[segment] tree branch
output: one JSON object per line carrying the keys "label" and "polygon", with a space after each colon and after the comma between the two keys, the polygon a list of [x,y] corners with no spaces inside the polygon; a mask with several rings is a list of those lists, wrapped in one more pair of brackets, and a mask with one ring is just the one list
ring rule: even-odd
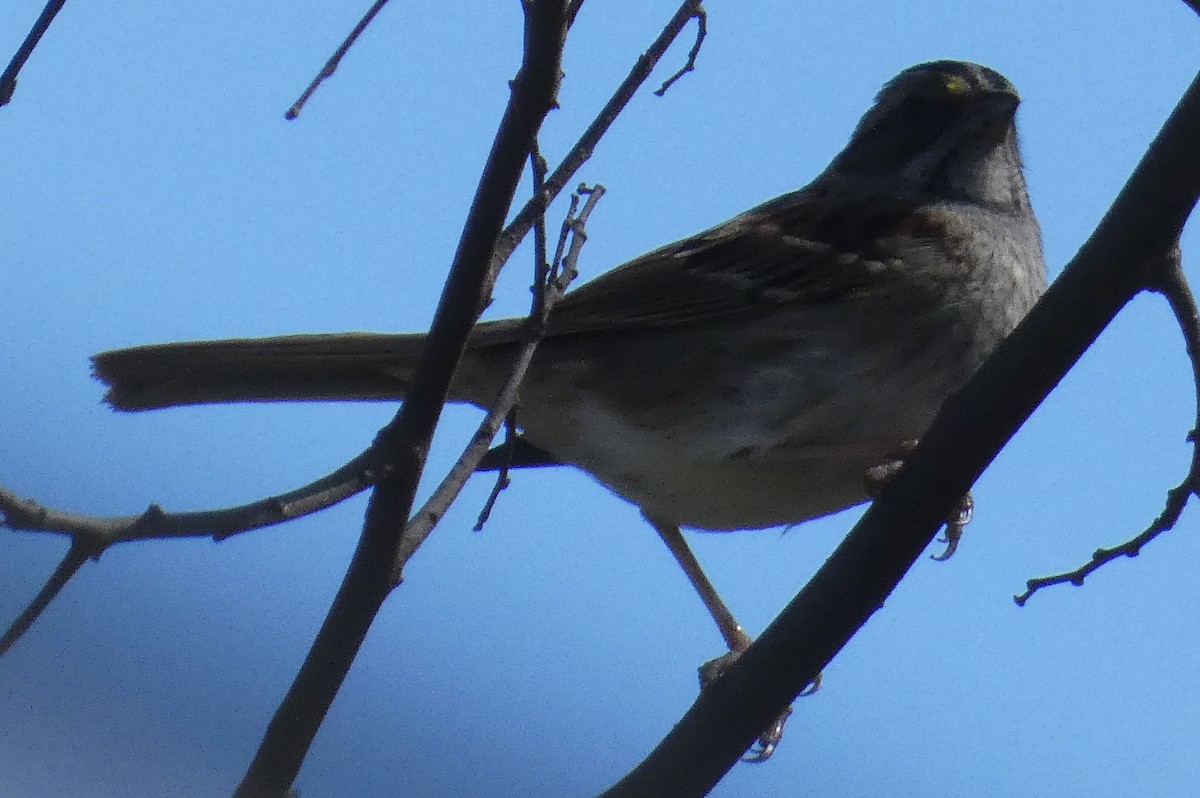
{"label": "tree branch", "polygon": [[647,758],[608,791],[604,798],[653,795],[698,796],[706,794],[766,727],[832,659],[884,601],[934,537],[946,514],[1122,307],[1137,293],[1162,281],[1147,270],[1161,267],[1161,256],[1177,238],[1200,193],[1200,75],[1193,82],[1095,232],[1019,327],[1002,343],[962,390],[947,401],[916,449],[823,567],[724,676],[702,693],[687,713]]}
{"label": "tree branch", "polygon": [[[581,185],[578,192],[587,194],[588,198],[577,216],[578,193],[573,198],[571,208],[563,224],[555,261],[542,284],[535,286],[533,305],[526,327],[527,333],[510,369],[508,378],[467,448],[426,502],[412,517],[405,530],[397,553],[392,582],[398,585],[405,564],[423,543],[479,465],[500,427],[518,401],[519,389],[537,348],[543,337],[549,314],[577,273],[577,261],[586,236],[585,223],[606,189],[598,185],[590,190]],[[569,234],[572,245],[564,258],[563,250]]]}
{"label": "tree branch", "polygon": [[281,523],[320,511],[355,495],[373,484],[369,449],[329,474],[291,491],[233,507],[193,512],[167,513],[154,503],[139,515],[104,517],[69,512],[45,506],[31,499],[24,499],[0,485],[0,515],[4,526],[17,530],[66,534],[72,539],[70,552],[87,552],[69,571],[64,571],[65,561],[49,578],[38,594],[5,633],[0,650],[1,656],[25,633],[88,557],[97,558],[112,544],[144,540],[210,536],[217,542],[243,532]]}
{"label": "tree branch", "polygon": [[[153,503],[143,513],[131,516],[103,517],[61,511],[22,498],[0,486],[0,509],[5,525],[15,529],[64,533],[93,550],[97,556],[113,543],[160,538],[212,536],[216,540],[301,517],[337,504],[374,484],[373,446],[330,474],[292,491],[234,507],[193,512],[169,513]],[[687,0],[671,19],[550,178],[556,188],[544,188],[523,209],[503,233],[491,263],[483,295],[489,294],[499,268],[505,263],[522,239],[542,216],[536,209],[545,209],[592,153],[593,148],[694,13],[695,0]],[[28,627],[46,606],[40,599],[57,576],[57,571],[18,620]],[[568,7],[568,21],[573,20],[583,2],[579,0]],[[49,597],[56,596],[62,584]],[[27,615],[35,605],[38,611]]]}
{"label": "tree branch", "polygon": [[65,4],[66,0],[48,0],[43,10],[8,65],[0,76],[0,108],[10,101],[16,86],[17,76],[57,14]]}
{"label": "tree branch", "polygon": [[684,0],[650,47],[639,57],[625,79],[546,181],[544,191],[527,202],[500,235],[492,261],[487,279],[485,296],[489,296],[499,270],[508,260],[537,220],[571,180],[580,167],[590,158],[596,145],[651,73],[654,68],[700,6],[699,0]]}
{"label": "tree branch", "polygon": [[1182,269],[1179,249],[1177,243],[1166,257],[1167,264],[1162,270],[1162,282],[1156,289],[1167,299],[1182,332],[1192,369],[1197,403],[1195,425],[1187,437],[1194,447],[1188,472],[1180,484],[1168,491],[1163,511],[1145,530],[1129,540],[1115,547],[1098,549],[1088,562],[1071,571],[1028,580],[1025,592],[1014,597],[1014,601],[1021,607],[1040,589],[1054,585],[1068,583],[1080,587],[1089,575],[1113,560],[1124,557],[1136,557],[1144,546],[1164,532],[1174,527],[1190,497],[1200,491],[1200,443],[1197,439],[1197,432],[1200,428],[1200,312]]}
{"label": "tree branch", "polygon": [[89,557],[98,556],[99,551],[92,548],[88,541],[82,538],[77,537],[72,539],[71,545],[63,559],[37,595],[0,638],[0,656],[6,653],[32,625],[55,597]]}
{"label": "tree branch", "polygon": [[239,798],[281,798],[288,790],[381,605],[393,586],[393,565],[431,439],[453,373],[477,317],[492,256],[535,134],[554,103],[565,35],[565,0],[525,0],[525,51],[522,65],[512,84],[512,92],[475,195],[423,353],[412,380],[411,391],[393,421],[377,437],[375,447],[380,476],[370,500],[360,541],[339,591],[301,669],[272,720],[257,753],[236,793]]}
{"label": "tree branch", "polygon": [[306,88],[298,99],[285,113],[285,119],[290,120],[296,119],[308,100],[320,85],[335,73],[343,58],[365,29],[389,0],[376,0],[347,36]]}
{"label": "tree branch", "polygon": [[654,93],[657,97],[663,97],[670,88],[683,77],[695,69],[695,63],[707,34],[707,15],[701,4],[697,3],[694,7],[692,15],[697,21],[697,31],[695,40],[683,67],[668,77]]}

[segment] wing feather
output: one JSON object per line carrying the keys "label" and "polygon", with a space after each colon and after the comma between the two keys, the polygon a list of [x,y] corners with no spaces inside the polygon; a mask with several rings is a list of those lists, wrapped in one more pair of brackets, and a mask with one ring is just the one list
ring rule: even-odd
{"label": "wing feather", "polygon": [[[777,198],[705,232],[648,253],[568,293],[556,308],[547,331],[551,336],[679,326],[772,309],[788,303],[817,304],[901,289],[913,271],[906,268],[897,233],[904,232],[904,246],[938,246],[947,236],[935,213],[923,213],[918,203],[881,197],[847,200],[809,188]],[[856,226],[846,226],[844,219],[856,219]]]}

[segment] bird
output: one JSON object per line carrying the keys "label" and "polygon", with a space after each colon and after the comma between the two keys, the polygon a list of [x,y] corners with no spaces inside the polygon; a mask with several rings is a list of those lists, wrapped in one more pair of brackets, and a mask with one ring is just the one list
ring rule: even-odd
{"label": "bird", "polygon": [[[1041,234],[1029,200],[1015,122],[1020,95],[1008,80],[989,66],[939,59],[906,68],[884,85],[840,152],[806,187],[779,196],[700,233],[653,250],[569,291],[553,309],[520,392],[521,440],[546,460],[578,467],[641,510],[677,554],[735,654],[750,641],[714,597],[705,595],[707,581],[679,536],[680,528],[727,531],[799,524],[862,503],[870,497],[868,471],[895,460],[925,432],[944,400],[958,390],[1036,302],[1047,285]],[[102,352],[93,358],[94,374],[110,387],[105,398],[114,409],[131,411],[208,403],[402,399],[424,344],[424,334],[344,333],[160,344]],[[449,400],[487,407],[495,397],[525,336],[525,319],[478,322],[450,386]]]}
{"label": "bird", "polygon": [[[1046,285],[1040,234],[1028,197],[1013,121],[1019,98],[1011,83],[992,69],[967,62],[937,61],[909,67],[885,85],[841,152],[813,182],[698,234],[647,253],[567,293],[554,309],[520,393],[522,438],[560,463],[575,465],[653,517],[688,527],[722,531],[796,524],[867,500],[863,474],[924,432],[945,398],[958,389],[1031,307]],[[422,334],[345,333],[150,345],[96,354],[93,373],[110,387],[105,399],[120,411],[207,403],[321,400],[400,400],[425,342]],[[478,323],[450,388],[450,399],[486,407],[496,396],[524,334],[523,318]]]}

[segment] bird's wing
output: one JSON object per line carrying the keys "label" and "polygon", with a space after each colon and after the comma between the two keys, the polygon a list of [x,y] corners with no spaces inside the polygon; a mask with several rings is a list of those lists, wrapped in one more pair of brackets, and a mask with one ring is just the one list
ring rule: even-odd
{"label": "bird's wing", "polygon": [[813,304],[895,294],[898,298],[921,289],[913,269],[905,267],[904,258],[923,248],[947,247],[947,219],[933,207],[894,197],[847,198],[812,187],[774,199],[707,231],[643,255],[568,293],[555,309],[548,324],[550,336],[679,326],[771,309],[784,304]]}

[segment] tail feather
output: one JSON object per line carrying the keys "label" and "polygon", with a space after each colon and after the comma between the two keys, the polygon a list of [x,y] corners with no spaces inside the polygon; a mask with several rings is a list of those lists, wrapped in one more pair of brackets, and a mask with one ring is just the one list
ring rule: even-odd
{"label": "tail feather", "polygon": [[110,387],[104,399],[116,409],[130,411],[206,403],[317,400],[401,399],[426,336],[353,333],[162,344],[108,351],[92,357],[94,375]]}

